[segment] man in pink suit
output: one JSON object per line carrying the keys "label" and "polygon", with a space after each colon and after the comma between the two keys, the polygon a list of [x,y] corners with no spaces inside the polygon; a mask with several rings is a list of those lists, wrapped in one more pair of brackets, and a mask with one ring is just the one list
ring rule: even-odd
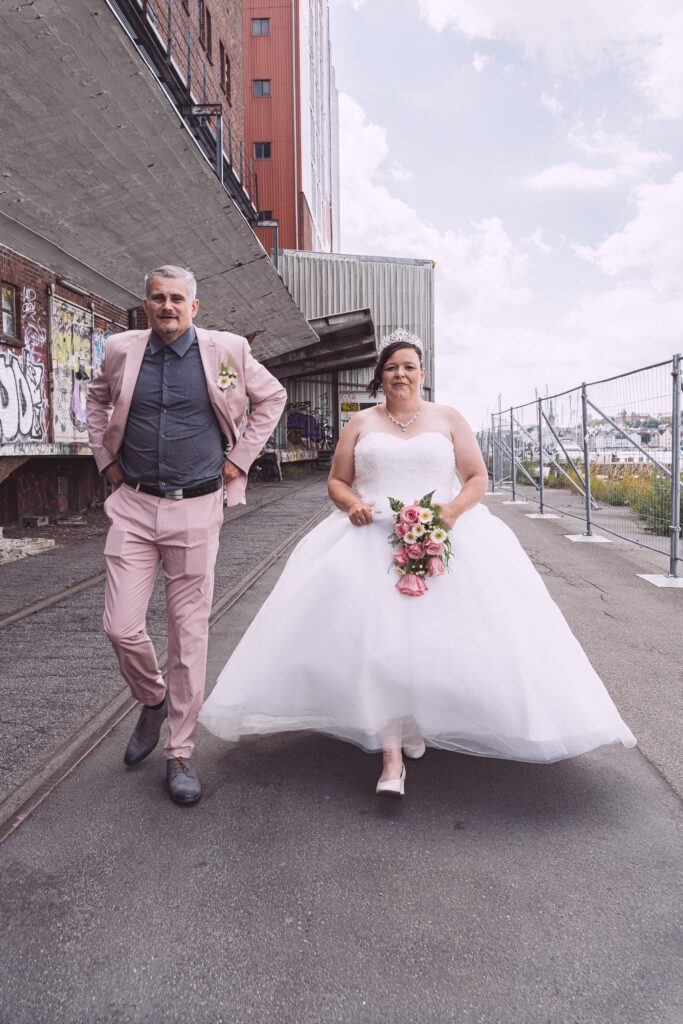
{"label": "man in pink suit", "polygon": [[[199,306],[193,273],[165,265],[147,275],[144,306],[150,329],[127,331],[108,338],[101,366],[87,393],[87,416],[90,444],[98,467],[115,489],[104,504],[111,523],[105,546],[106,580],[104,628],[113,645],[126,683],[144,707],[123,758],[128,766],[141,762],[156,746],[163,721],[168,718],[168,737],[165,747],[169,793],[177,803],[188,804],[200,800],[202,789],[192,759],[199,710],[203,700],[214,567],[223,517],[223,487],[230,505],[244,503],[248,469],[277,424],[287,397],[279,382],[251,356],[247,339],[227,332],[203,330],[192,325]],[[167,686],[164,681],[144,622],[159,563],[164,571],[168,621]],[[247,399],[252,403],[248,424],[242,436],[236,428],[245,414]]]}

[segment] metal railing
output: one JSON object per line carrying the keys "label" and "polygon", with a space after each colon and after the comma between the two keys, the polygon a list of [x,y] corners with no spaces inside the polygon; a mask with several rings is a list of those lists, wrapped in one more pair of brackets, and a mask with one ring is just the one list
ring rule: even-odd
{"label": "metal railing", "polygon": [[670,360],[576,388],[493,413],[490,424],[479,432],[478,439],[489,470],[492,490],[509,489],[514,501],[537,501],[541,515],[556,512],[584,521],[586,536],[592,536],[594,527],[668,557],[670,577],[681,575],[681,479],[682,459],[681,354]]}
{"label": "metal railing", "polygon": [[219,180],[253,228],[258,224],[258,179],[251,159],[245,160],[243,144],[234,137],[227,96],[219,93],[212,101],[207,93],[207,40],[193,37],[189,16],[190,7],[181,0],[107,0],[110,6],[127,25],[134,43],[152,65],[169,99],[184,119],[205,157],[210,161]]}

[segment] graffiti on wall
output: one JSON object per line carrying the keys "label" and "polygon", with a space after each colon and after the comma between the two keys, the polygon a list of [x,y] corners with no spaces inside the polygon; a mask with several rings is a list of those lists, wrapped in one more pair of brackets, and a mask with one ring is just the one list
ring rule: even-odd
{"label": "graffiti on wall", "polygon": [[36,290],[25,285],[22,290],[21,309],[22,338],[25,349],[28,353],[28,361],[41,368],[41,384],[42,404],[39,417],[34,423],[34,431],[31,437],[32,441],[48,441],[48,423],[47,364],[47,335],[44,306],[39,299]]}
{"label": "graffiti on wall", "polygon": [[41,361],[33,359],[28,349],[24,347],[20,357],[9,351],[0,352],[0,442],[25,441],[41,441],[44,437],[45,390],[43,385],[44,369]]}
{"label": "graffiti on wall", "polygon": [[88,384],[92,377],[92,316],[90,311],[56,297],[52,302],[51,332],[52,374],[53,378],[52,399],[53,438],[55,442],[87,440],[85,405]]}
{"label": "graffiti on wall", "polygon": [[321,392],[319,399],[320,404],[311,410],[311,401],[292,402],[287,405],[286,434],[288,447],[299,447],[314,450],[331,450],[333,446],[333,433],[329,415],[329,395],[325,392]]}
{"label": "graffiti on wall", "polygon": [[105,342],[114,332],[110,326],[104,328],[100,327],[95,328],[92,335],[92,375],[93,377],[98,373],[104,352]]}

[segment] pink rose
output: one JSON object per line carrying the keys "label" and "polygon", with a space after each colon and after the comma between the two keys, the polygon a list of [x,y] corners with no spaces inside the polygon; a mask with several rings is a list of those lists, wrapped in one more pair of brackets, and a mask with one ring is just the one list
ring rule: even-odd
{"label": "pink rose", "polygon": [[408,531],[409,527],[402,523],[398,523],[394,528],[394,532],[397,537],[402,538]]}
{"label": "pink rose", "polygon": [[418,559],[423,557],[424,552],[422,544],[418,543],[414,543],[405,545],[405,549],[410,559]]}
{"label": "pink rose", "polygon": [[395,564],[401,567],[408,566],[409,558],[404,548],[393,554],[393,559]]}
{"label": "pink rose", "polygon": [[443,545],[433,541],[429,541],[424,544],[425,555],[434,556],[440,556],[443,551]]}
{"label": "pink rose", "polygon": [[400,515],[401,522],[410,526],[417,524],[419,522],[420,516],[419,509],[414,506],[406,506],[401,510]]}
{"label": "pink rose", "polygon": [[429,577],[435,577],[443,575],[445,571],[444,565],[440,558],[436,557],[431,557],[429,560],[429,568],[428,573]]}
{"label": "pink rose", "polygon": [[423,578],[412,574],[407,574],[399,579],[395,587],[403,594],[409,596],[422,596],[428,589],[426,584]]}

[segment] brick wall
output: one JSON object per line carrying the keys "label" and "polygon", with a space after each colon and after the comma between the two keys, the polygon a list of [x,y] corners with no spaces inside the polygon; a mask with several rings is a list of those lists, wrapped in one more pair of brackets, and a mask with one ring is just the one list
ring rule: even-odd
{"label": "brick wall", "polygon": [[[239,165],[239,147],[244,138],[243,61],[242,48],[242,0],[172,0],[170,9],[171,21],[171,58],[184,81],[188,80],[188,36],[191,32],[191,52],[190,75],[192,94],[196,102],[222,103],[224,134],[224,149],[228,151],[228,123],[232,132],[233,164]],[[169,11],[168,0],[149,0],[149,8],[156,20],[156,31],[166,45],[168,39],[168,27]]]}
{"label": "brick wall", "polygon": [[[99,366],[106,336],[129,327],[128,312],[97,296],[85,296],[59,284],[56,274],[49,269],[5,247],[0,245],[0,282],[13,288],[15,321],[14,335],[0,333],[0,379],[3,400],[0,404],[0,457],[6,445],[45,445],[53,442],[84,445],[87,441],[84,423],[84,401],[88,383]],[[50,295],[52,299],[52,321],[50,306]]]}

